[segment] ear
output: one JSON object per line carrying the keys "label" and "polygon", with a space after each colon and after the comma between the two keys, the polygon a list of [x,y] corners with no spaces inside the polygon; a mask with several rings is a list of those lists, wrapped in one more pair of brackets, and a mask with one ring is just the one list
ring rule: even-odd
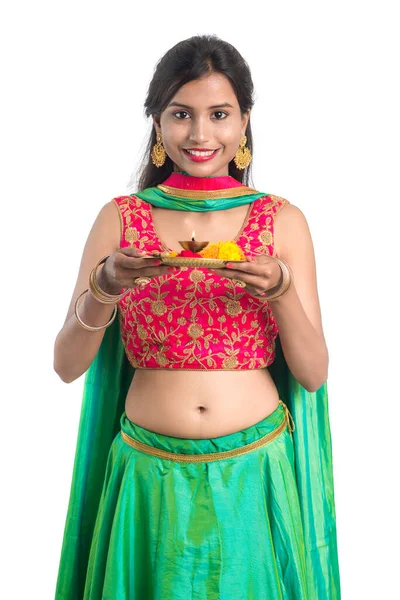
{"label": "ear", "polygon": [[153,119],[153,123],[157,134],[161,132],[160,120],[160,116],[158,115],[153,115],[152,117]]}
{"label": "ear", "polygon": [[252,109],[249,109],[243,114],[242,119],[242,135],[245,135],[245,133],[250,116],[251,110]]}

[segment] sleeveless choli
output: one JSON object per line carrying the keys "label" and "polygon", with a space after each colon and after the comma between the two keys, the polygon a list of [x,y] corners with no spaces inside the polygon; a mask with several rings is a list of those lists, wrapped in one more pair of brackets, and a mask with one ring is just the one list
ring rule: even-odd
{"label": "sleeveless choli", "polygon": [[[230,279],[219,276],[213,269],[183,266],[175,273],[159,276],[143,287],[135,287],[118,302],[118,313],[122,340],[128,360],[134,368],[162,369],[215,370],[233,370],[265,368],[274,362],[275,355],[275,340],[278,333],[277,325],[268,302],[255,298]],[[265,255],[277,256],[274,249],[274,215],[290,201],[278,196],[267,195],[258,198],[250,204],[246,219],[235,241],[247,256]],[[119,213],[121,228],[120,247],[134,247],[147,252],[164,252],[168,249],[158,235],[153,222],[151,204],[134,195],[113,197]]]}

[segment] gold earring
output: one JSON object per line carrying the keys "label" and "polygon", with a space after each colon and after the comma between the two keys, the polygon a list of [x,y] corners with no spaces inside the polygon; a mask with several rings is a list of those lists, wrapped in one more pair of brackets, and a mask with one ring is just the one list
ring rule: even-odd
{"label": "gold earring", "polygon": [[240,141],[240,145],[238,149],[234,158],[234,162],[238,169],[245,169],[251,163],[252,157],[249,148],[245,146],[247,138],[244,134]]}
{"label": "gold earring", "polygon": [[162,134],[157,132],[157,143],[153,147],[151,154],[152,162],[157,168],[162,166],[165,162],[166,158],[166,153],[164,148],[162,144]]}

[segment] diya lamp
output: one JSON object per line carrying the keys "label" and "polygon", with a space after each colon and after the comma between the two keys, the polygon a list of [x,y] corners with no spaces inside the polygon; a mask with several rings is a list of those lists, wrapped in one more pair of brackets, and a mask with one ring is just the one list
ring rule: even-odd
{"label": "diya lamp", "polygon": [[195,254],[197,254],[209,244],[209,241],[196,241],[195,238],[195,231],[193,231],[192,234],[192,238],[191,240],[183,241],[178,241],[178,243],[182,246],[184,250],[190,251]]}

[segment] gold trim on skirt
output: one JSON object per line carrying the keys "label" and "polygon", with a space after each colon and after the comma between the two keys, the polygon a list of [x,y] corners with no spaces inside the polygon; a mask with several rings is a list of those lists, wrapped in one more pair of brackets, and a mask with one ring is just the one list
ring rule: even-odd
{"label": "gold trim on skirt", "polygon": [[161,458],[178,462],[188,462],[193,463],[218,461],[245,454],[257,449],[271,442],[279,436],[284,430],[288,426],[291,435],[295,427],[293,419],[286,404],[281,399],[278,403],[282,404],[285,411],[285,417],[281,424],[271,432],[257,440],[249,444],[231,450],[206,454],[184,454],[171,452],[145,444],[136,440],[121,430],[121,435],[123,439],[127,444],[136,449],[147,454]]}

